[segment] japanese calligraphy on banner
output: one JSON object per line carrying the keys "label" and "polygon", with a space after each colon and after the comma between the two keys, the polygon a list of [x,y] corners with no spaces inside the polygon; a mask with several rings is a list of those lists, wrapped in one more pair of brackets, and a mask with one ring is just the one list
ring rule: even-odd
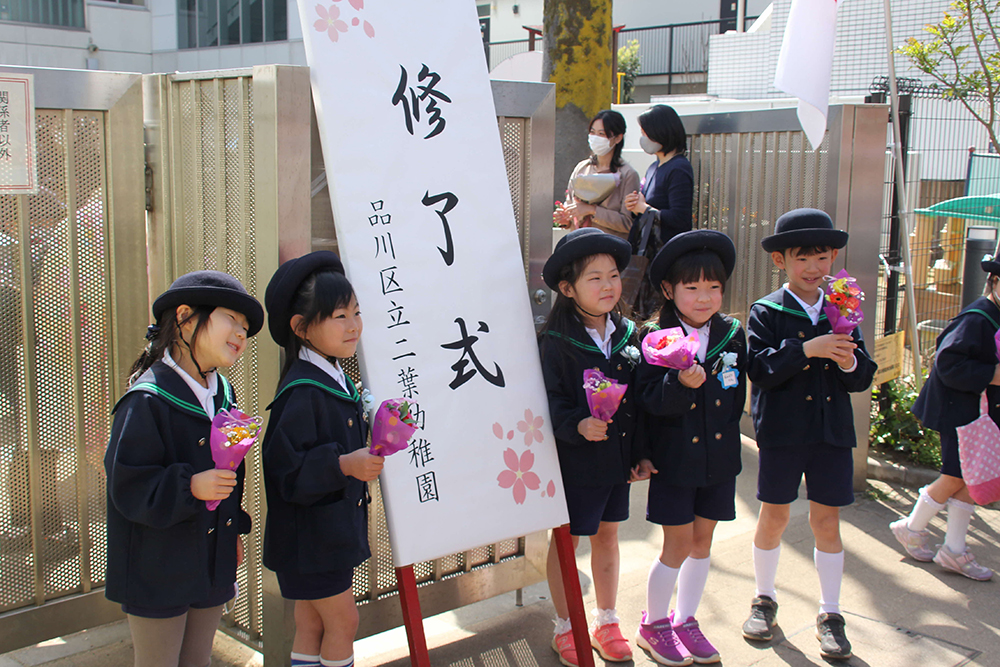
{"label": "japanese calligraphy on banner", "polygon": [[395,564],[408,565],[559,525],[568,520],[536,344],[517,232],[475,6],[467,0],[439,0],[433,3],[391,2],[384,0],[298,0],[341,256],[362,308],[365,324],[359,351],[363,379],[378,400],[400,397],[417,402],[417,430],[407,450],[387,458],[381,480]]}
{"label": "japanese calligraphy on banner", "polygon": [[0,70],[0,194],[36,194],[38,189],[36,153],[33,74],[8,74]]}

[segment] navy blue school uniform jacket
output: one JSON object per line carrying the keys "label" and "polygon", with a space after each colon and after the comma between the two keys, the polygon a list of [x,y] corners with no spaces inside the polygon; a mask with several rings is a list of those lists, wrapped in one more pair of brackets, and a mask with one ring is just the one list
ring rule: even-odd
{"label": "navy blue school uniform jacket", "polygon": [[823,312],[815,327],[796,299],[782,287],[752,305],[747,328],[749,357],[748,378],[751,383],[751,408],[758,446],[764,448],[821,444],[849,448],[856,446],[852,407],[848,393],[865,391],[870,385],[878,367],[866,351],[860,328],[856,327],[852,333],[858,366],[851,372],[844,372],[834,360],[823,358],[806,358],[802,345],[812,338],[830,333],[831,325]]}
{"label": "navy blue school uniform jacket", "polygon": [[[730,480],[741,472],[741,445],[739,425],[746,399],[747,343],[740,321],[732,317],[716,314],[711,319],[708,346],[704,364],[707,380],[695,390],[682,384],[677,370],[650,364],[643,357],[637,379],[640,406],[646,413],[646,452],[644,458],[650,458],[658,471],[658,476],[671,485],[686,487],[704,487]],[[725,390],[721,381],[722,355],[729,352],[736,353],[737,385]],[[664,321],[664,329],[682,326],[675,312],[671,312]]]}
{"label": "navy blue school uniform jacket", "polygon": [[972,303],[951,321],[937,339],[937,350],[934,364],[930,374],[913,406],[913,412],[925,426],[940,431],[966,424],[978,418],[980,395],[986,389],[990,415],[994,421],[1000,423],[1000,386],[990,385],[998,362],[994,336],[1000,324],[1000,310],[989,298],[981,297]]}
{"label": "navy blue school uniform jacket", "polygon": [[368,427],[358,391],[348,377],[348,387],[342,387],[327,373],[308,361],[297,359],[281,382],[273,402],[262,450],[264,479],[268,508],[263,551],[263,565],[275,571],[308,574],[353,568],[370,557],[367,530],[368,495],[367,484],[340,471],[339,457],[365,447]]}
{"label": "navy blue school uniform jacket", "polygon": [[[237,487],[213,512],[192,495],[190,485],[192,475],[214,468],[209,441],[211,422],[195,395],[177,372],[159,360],[135,382],[114,408],[114,421],[105,460],[108,501],[106,598],[127,605],[152,609],[180,607],[207,600],[213,590],[232,585],[236,578],[236,542],[239,534],[250,533],[251,517],[241,509],[245,464],[237,468]],[[231,408],[235,400],[229,383],[220,374],[215,410]]]}
{"label": "navy blue school uniform jacket", "polygon": [[[612,337],[612,356],[608,360],[577,320],[569,333],[546,331],[539,336],[541,363],[562,476],[565,484],[576,486],[600,486],[627,483],[631,468],[637,460],[634,442],[641,440],[634,380],[639,356],[637,330],[633,321],[611,314],[616,327]],[[583,386],[583,372],[587,369],[598,369],[608,378],[629,385],[607,431],[608,440],[597,442],[586,440],[577,429],[579,422],[591,416]]]}

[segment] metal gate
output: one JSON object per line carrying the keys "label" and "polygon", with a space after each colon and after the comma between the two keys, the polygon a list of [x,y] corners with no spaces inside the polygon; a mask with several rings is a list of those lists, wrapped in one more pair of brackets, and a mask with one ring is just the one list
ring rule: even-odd
{"label": "metal gate", "polygon": [[0,613],[0,652],[112,620],[122,613],[103,597],[106,547],[103,453],[108,437],[110,407],[121,392],[126,371],[140,349],[148,304],[145,273],[141,82],[139,75],[5,68],[34,75],[36,94],[37,158],[40,193],[0,198],[0,535]]}

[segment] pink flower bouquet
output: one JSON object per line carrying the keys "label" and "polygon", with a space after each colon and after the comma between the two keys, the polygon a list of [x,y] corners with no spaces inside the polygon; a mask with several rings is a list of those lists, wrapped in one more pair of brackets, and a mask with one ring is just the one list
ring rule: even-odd
{"label": "pink flower bouquet", "polygon": [[995,335],[995,341],[997,352],[998,361],[1000,361],[1000,331],[999,329]]}
{"label": "pink flower bouquet", "polygon": [[686,370],[696,363],[700,340],[696,331],[686,335],[682,327],[674,327],[651,332],[646,335],[642,343],[642,352],[647,362],[651,364],[679,370]]}
{"label": "pink flower bouquet", "polygon": [[585,390],[588,405],[592,417],[606,422],[610,421],[617,410],[628,385],[618,383],[616,380],[607,378],[599,371],[595,369],[586,369],[583,374],[584,382],[583,386]]}
{"label": "pink flower bouquet", "polygon": [[[227,410],[222,410],[213,418],[210,436],[211,453],[216,468],[235,471],[259,436],[262,421],[261,417],[251,417],[234,408]],[[221,500],[206,501],[207,510],[213,511],[217,508]]]}
{"label": "pink flower bouquet", "polygon": [[849,334],[863,321],[864,316],[860,308],[860,303],[864,298],[864,293],[858,286],[856,280],[848,274],[846,270],[841,270],[835,277],[826,276],[829,282],[826,288],[825,301],[823,310],[831,324],[833,333],[840,334]]}
{"label": "pink flower bouquet", "polygon": [[403,399],[390,399],[382,402],[375,415],[372,430],[372,443],[369,450],[372,455],[386,456],[405,449],[410,438],[417,429],[412,409],[415,405]]}

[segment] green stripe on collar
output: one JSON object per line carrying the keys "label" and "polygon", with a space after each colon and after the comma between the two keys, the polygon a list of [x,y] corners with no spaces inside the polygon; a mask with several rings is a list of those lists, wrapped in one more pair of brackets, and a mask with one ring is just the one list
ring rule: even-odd
{"label": "green stripe on collar", "polygon": [[979,309],[970,309],[965,312],[976,313],[983,315],[995,328],[1000,329],[1000,324],[991,316],[984,311]]}
{"label": "green stripe on collar", "polygon": [[[552,331],[546,331],[545,334],[562,339],[583,350],[597,354],[603,355],[605,353],[592,342],[588,343],[580,341],[568,335]],[[619,342],[612,348],[611,353],[616,353],[626,346],[631,338],[635,330],[635,324],[629,319],[623,318],[623,322],[627,324],[625,333]]]}
{"label": "green stripe on collar", "polygon": [[706,360],[712,358],[724,348],[734,336],[741,325],[740,321],[736,318],[732,318],[733,320],[730,329],[723,339],[719,343],[706,353]]}
{"label": "green stripe on collar", "polygon": [[301,386],[313,386],[322,389],[335,396],[349,401],[356,402],[361,399],[353,382],[349,377],[345,375],[349,387],[349,392],[329,386],[321,382],[307,378],[303,378],[291,381],[281,389],[275,397],[275,400],[292,387]]}
{"label": "green stripe on collar", "polygon": [[[811,321],[809,315],[802,310],[797,310],[765,299],[761,299],[753,303],[756,305],[760,305],[792,315]],[[821,311],[818,321],[821,321],[827,319],[826,313]]]}
{"label": "green stripe on collar", "polygon": [[226,377],[220,374],[217,374],[223,390],[223,394],[222,405],[220,406],[220,410],[228,410],[230,407],[235,405],[235,397],[230,383]]}
{"label": "green stripe on collar", "polygon": [[195,414],[200,417],[209,418],[203,406],[194,404],[175,396],[154,383],[148,382],[143,382],[132,386],[128,391],[145,391],[160,397],[177,407]]}

